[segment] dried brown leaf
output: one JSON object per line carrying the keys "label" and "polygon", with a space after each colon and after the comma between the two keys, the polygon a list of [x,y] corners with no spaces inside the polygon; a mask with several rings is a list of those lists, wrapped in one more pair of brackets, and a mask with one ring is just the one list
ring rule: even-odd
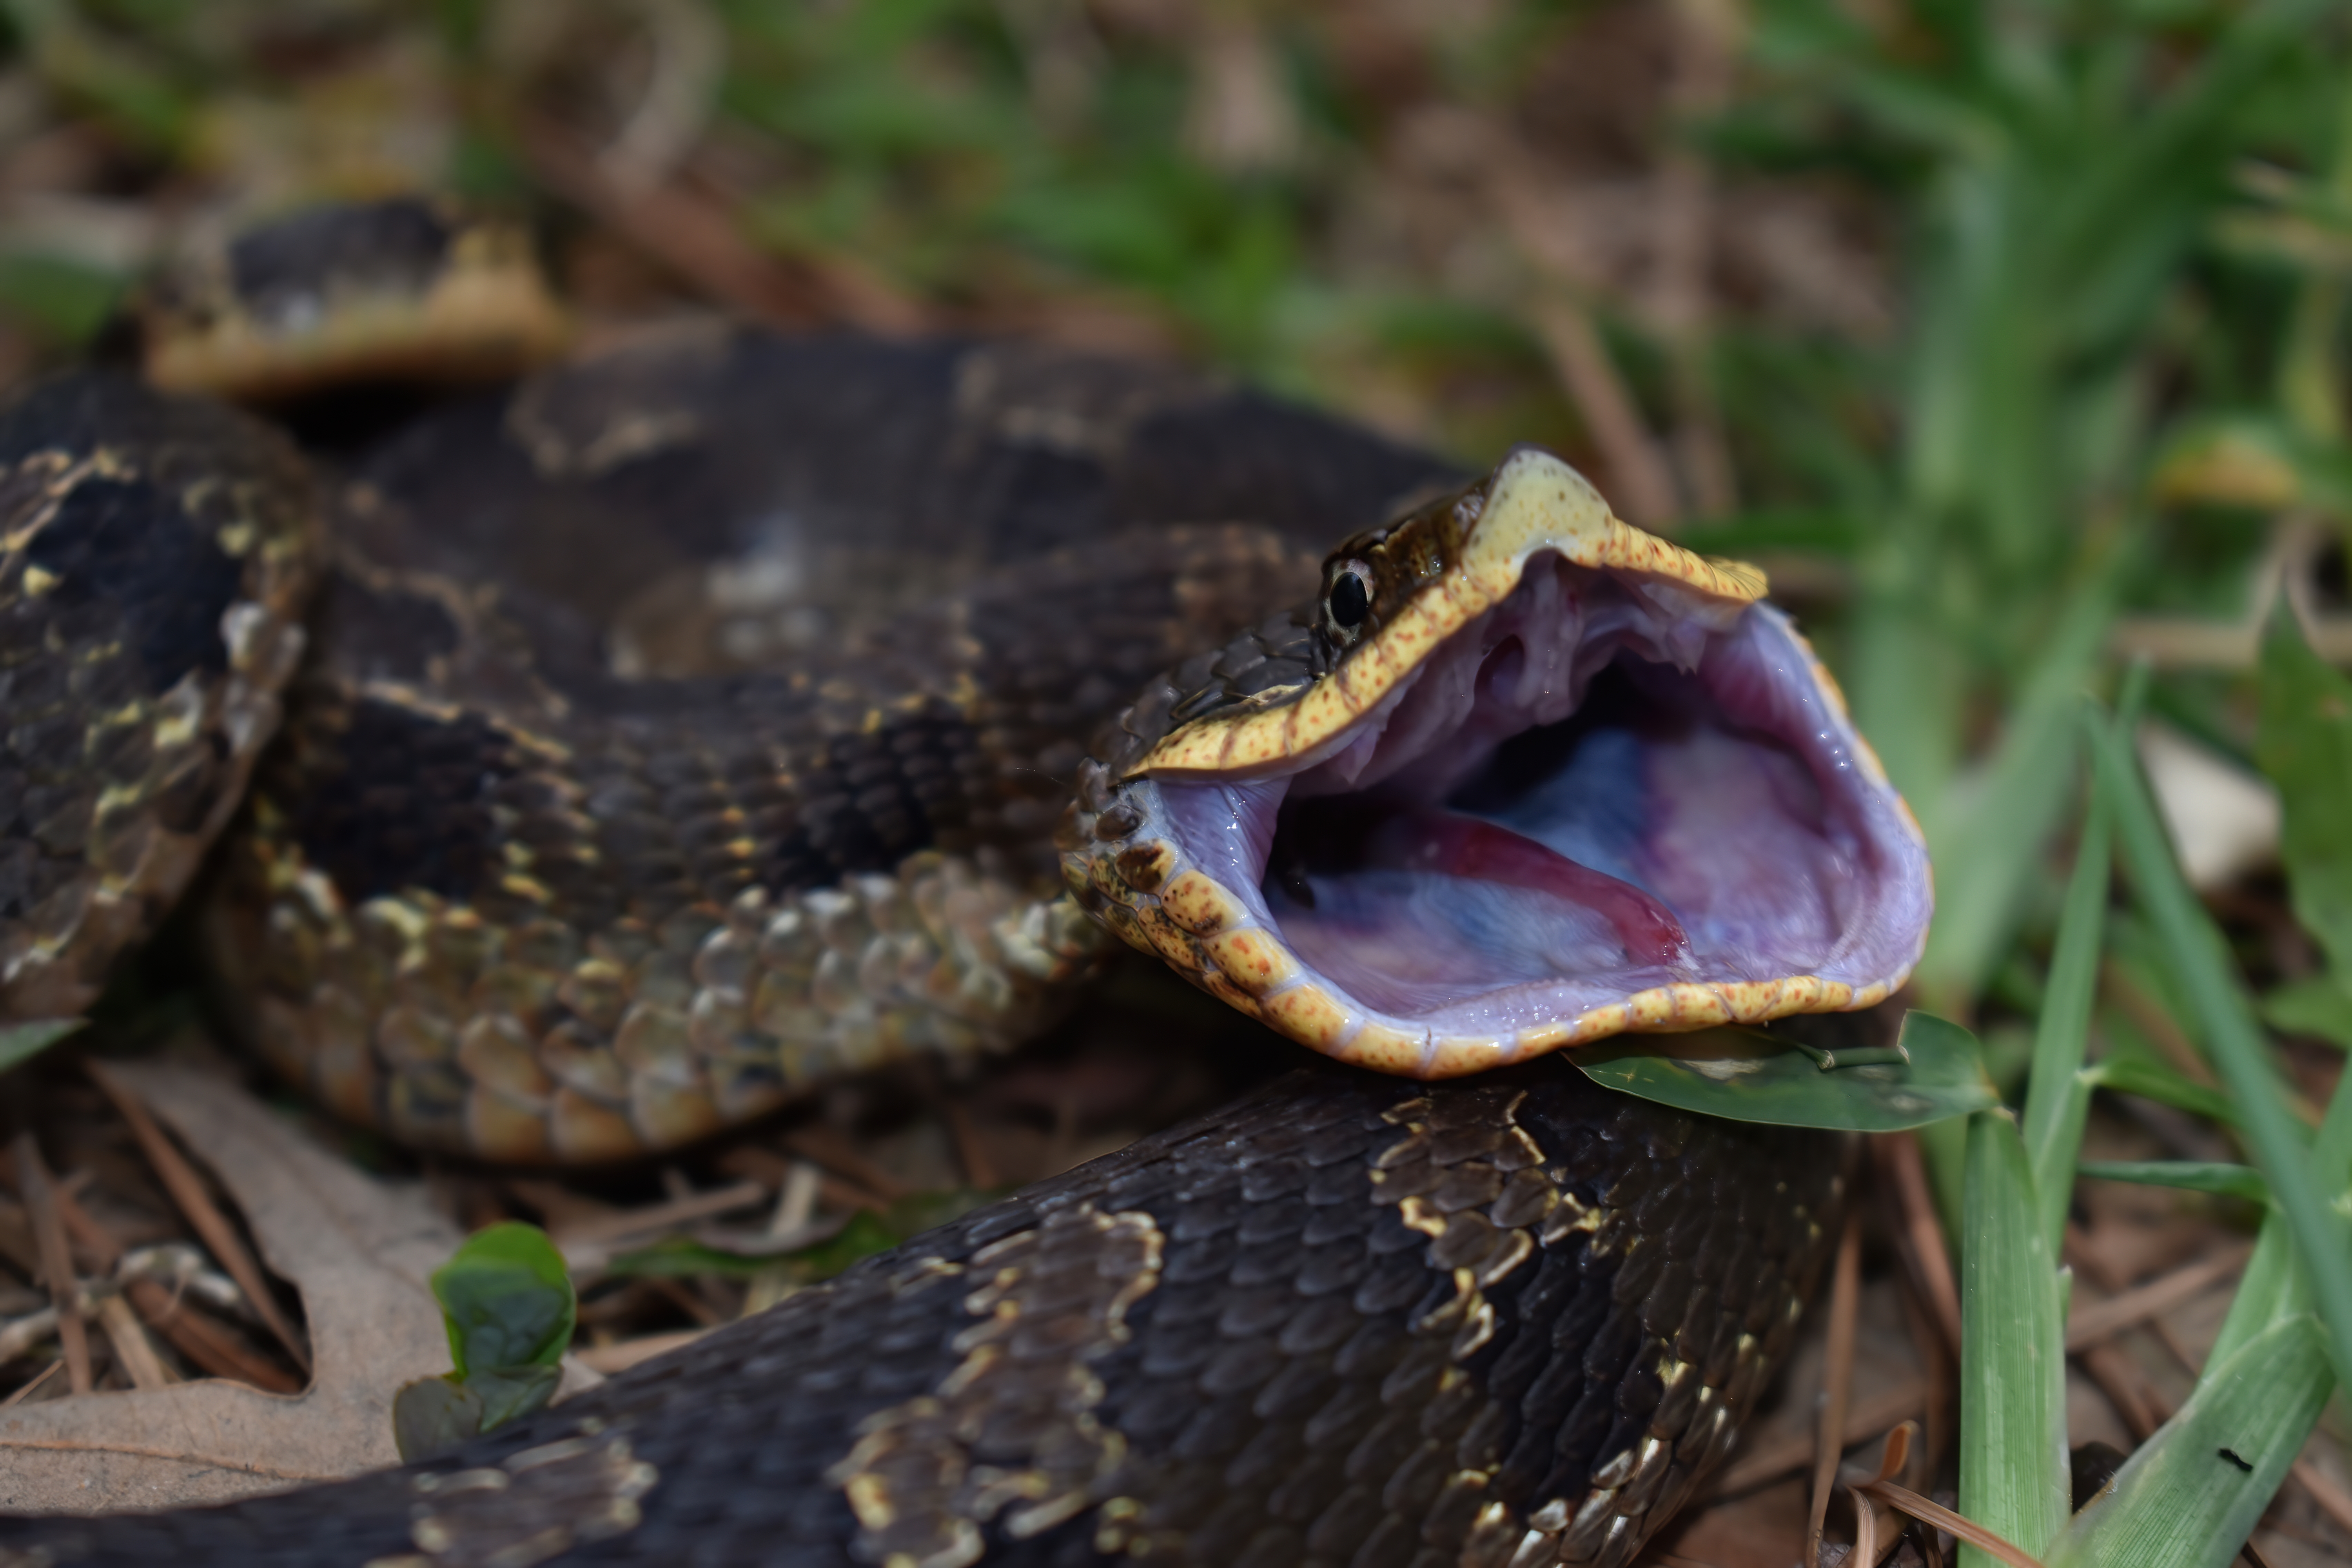
{"label": "dried brown leaf", "polygon": [[340,1477],[395,1462],[389,1403],[401,1384],[447,1370],[447,1340],[427,1280],[461,1238],[415,1186],[375,1182],[347,1165],[230,1083],[199,1070],[159,1064],[124,1064],[114,1070],[214,1173],[240,1208],[266,1262],[301,1293],[317,1370],[310,1389],[288,1398],[212,1378],[158,1389],[69,1397],[18,1406],[0,1415],[0,1443],[10,1509],[87,1512],[216,1501],[293,1481]]}

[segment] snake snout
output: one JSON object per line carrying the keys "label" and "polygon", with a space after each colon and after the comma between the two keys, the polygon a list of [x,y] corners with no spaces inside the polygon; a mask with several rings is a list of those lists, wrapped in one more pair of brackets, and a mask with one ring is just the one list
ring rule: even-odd
{"label": "snake snout", "polygon": [[[1750,567],[1703,560],[1614,519],[1591,488],[1556,457],[1522,449],[1479,486],[1335,551],[1321,601],[1294,616],[1291,641],[1255,665],[1229,651],[1202,672],[1190,666],[1126,714],[1087,768],[1062,839],[1066,876],[1101,920],[1240,1009],[1328,1055],[1416,1078],[1451,1077],[1626,1031],[1668,1031],[1872,1005],[1902,984],[1923,947],[1933,897],[1918,828],[1848,717],[1835,687]],[[1248,673],[1286,661],[1307,678],[1269,686]]]}

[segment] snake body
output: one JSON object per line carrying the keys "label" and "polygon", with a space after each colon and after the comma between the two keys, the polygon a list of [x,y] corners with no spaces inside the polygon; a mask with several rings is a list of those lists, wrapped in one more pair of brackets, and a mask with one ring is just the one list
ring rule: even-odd
{"label": "snake body", "polygon": [[[1057,1006],[1095,951],[1096,921],[1275,1028],[1329,1053],[1423,1078],[1458,1074],[1611,1030],[1863,1005],[1897,983],[1925,928],[1916,835],[1759,581],[1628,530],[1556,459],[1517,458],[1485,484],[1355,427],[1190,374],[1010,344],[803,339],[694,326],[627,342],[417,421],[322,487],[268,426],[202,401],[81,374],[34,387],[0,417],[0,670],[14,820],[0,841],[0,956],[18,1017],[80,1007],[112,953],[153,927],[254,773],[202,921],[239,1031],[337,1112],[410,1143],[527,1163],[614,1157],[677,1145],[782,1102],[812,1084],[918,1049],[954,1057],[1014,1043]],[[1791,1330],[1835,1223],[1839,1142],[1676,1114],[1599,1090],[1557,1061],[1459,1083],[1408,1084],[1337,1066],[1001,1203],[457,1455],[274,1500],[104,1522],[0,1520],[0,1563],[1626,1563],[1726,1450]],[[1596,679],[1650,681],[1664,725],[1599,733],[1638,807],[1565,855],[1396,783],[1301,838],[1291,824],[1393,721],[1399,733],[1473,721],[1493,691],[1553,725]],[[1475,861],[1629,979],[1598,1009],[1515,1032],[1441,1039],[1384,959],[1334,968],[1331,942],[1415,945],[1365,888],[1419,887],[1448,920]],[[1729,903],[1685,898],[1688,934],[1644,890],[1706,867],[1641,856],[1715,820],[1777,843],[1737,864]],[[1794,685],[1719,713],[1693,692],[1752,685],[1752,630]],[[1468,741],[1460,757],[1540,795],[1544,768]],[[1750,861],[1795,889],[1797,918],[1741,880]],[[1760,779],[1727,808],[1686,782]]]}
{"label": "snake body", "polygon": [[1285,1079],[1200,1124],[1155,1136],[970,1215],[582,1396],[429,1463],[212,1509],[89,1521],[0,1521],[0,1564],[112,1568],[172,1560],[303,1568],[567,1563],[1073,1565],[1138,1560],[1218,1568],[1417,1568],[1626,1563],[1722,1457],[1789,1340],[1833,1232],[1843,1183],[1834,1142],[1818,1134],[1706,1121],[1596,1089],[1570,1068],[1542,1063],[1475,1081],[1424,1087],[1330,1066]]}

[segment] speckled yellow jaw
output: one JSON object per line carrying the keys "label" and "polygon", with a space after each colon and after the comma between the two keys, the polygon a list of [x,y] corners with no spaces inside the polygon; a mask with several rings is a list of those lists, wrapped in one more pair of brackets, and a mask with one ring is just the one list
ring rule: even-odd
{"label": "speckled yellow jaw", "polygon": [[1163,736],[1118,777],[1097,768],[1063,834],[1065,875],[1105,922],[1229,1002],[1302,1043],[1356,1064],[1426,1079],[1455,1076],[1630,1030],[1676,1030],[1872,1005],[1903,983],[1923,945],[1933,899],[1921,836],[1808,647],[1762,596],[1762,575],[1738,563],[1704,560],[1619,521],[1582,477],[1549,453],[1521,449],[1476,490],[1342,547],[1327,572],[1309,679],[1233,700]]}
{"label": "speckled yellow jaw", "polygon": [[1726,626],[1767,592],[1764,575],[1746,563],[1702,557],[1619,520],[1584,476],[1550,453],[1529,447],[1513,452],[1481,488],[1392,529],[1375,549],[1398,603],[1342,652],[1336,668],[1286,702],[1209,716],[1177,730],[1150,751],[1130,775],[1236,777],[1286,767],[1348,733],[1416,673],[1439,648],[1518,589],[1529,561],[1541,556],[1579,568],[1607,573],[1673,600],[1694,626]]}

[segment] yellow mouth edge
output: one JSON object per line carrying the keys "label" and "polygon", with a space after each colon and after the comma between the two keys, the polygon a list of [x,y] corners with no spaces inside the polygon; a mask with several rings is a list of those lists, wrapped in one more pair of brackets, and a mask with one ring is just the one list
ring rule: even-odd
{"label": "yellow mouth edge", "polygon": [[1726,1024],[1757,1024],[1799,1014],[1859,1009],[1880,1003],[1906,982],[1911,968],[1860,986],[1806,974],[1756,981],[1675,984],[1641,990],[1566,1018],[1507,1034],[1448,1036],[1398,1027],[1352,1006],[1327,985],[1307,978],[1281,939],[1210,875],[1184,864],[1181,848],[1165,839],[1136,844],[1112,858],[1065,857],[1066,877],[1100,897],[1098,916],[1131,947],[1169,963],[1200,987],[1297,1043],[1349,1065],[1425,1081],[1464,1076],[1622,1034],[1685,1032]]}
{"label": "yellow mouth edge", "polygon": [[1703,557],[1616,518],[1596,489],[1564,460],[1530,447],[1513,454],[1494,474],[1462,559],[1297,700],[1278,708],[1200,719],[1165,737],[1125,774],[1243,774],[1306,752],[1332,738],[1381,700],[1442,642],[1516,589],[1531,555],[1549,550],[1574,565],[1628,573],[1672,583],[1719,605],[1727,618],[1767,595],[1766,574],[1746,563]]}

